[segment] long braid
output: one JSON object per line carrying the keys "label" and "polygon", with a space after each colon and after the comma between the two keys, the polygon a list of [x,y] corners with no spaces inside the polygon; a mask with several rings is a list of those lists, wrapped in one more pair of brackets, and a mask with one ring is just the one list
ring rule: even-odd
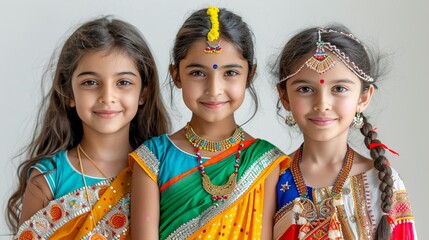
{"label": "long braid", "polygon": [[371,149],[370,148],[370,143],[381,143],[377,138],[377,133],[373,130],[373,126],[368,122],[366,117],[362,115],[364,123],[363,127],[361,128],[361,132],[365,137],[364,142],[367,147],[370,151],[371,156],[374,161],[374,166],[379,172],[378,176],[381,182],[379,188],[381,192],[381,208],[384,213],[378,225],[376,235],[376,239],[381,240],[385,240],[390,239],[391,233],[391,228],[388,219],[387,215],[391,210],[393,190],[392,185],[393,187],[392,171],[388,164],[388,159],[384,156],[385,152],[385,148],[378,146]]}

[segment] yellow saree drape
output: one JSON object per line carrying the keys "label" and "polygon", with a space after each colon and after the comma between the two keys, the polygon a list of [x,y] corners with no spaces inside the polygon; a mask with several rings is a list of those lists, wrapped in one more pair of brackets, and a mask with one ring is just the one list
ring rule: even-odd
{"label": "yellow saree drape", "polygon": [[131,171],[127,166],[113,181],[111,185],[108,180],[89,186],[88,187],[88,193],[92,208],[92,215],[89,207],[85,188],[78,189],[64,196],[50,202],[47,207],[40,210],[28,220],[21,225],[14,239],[97,239],[98,233],[109,239],[130,239],[129,222],[131,179]]}
{"label": "yellow saree drape", "polygon": [[262,217],[264,201],[264,181],[277,165],[285,160],[285,156],[281,156],[276,159],[266,168],[263,171],[245,193],[235,202],[227,208],[225,209],[223,213],[216,216],[195,232],[187,239],[261,239],[262,229]]}

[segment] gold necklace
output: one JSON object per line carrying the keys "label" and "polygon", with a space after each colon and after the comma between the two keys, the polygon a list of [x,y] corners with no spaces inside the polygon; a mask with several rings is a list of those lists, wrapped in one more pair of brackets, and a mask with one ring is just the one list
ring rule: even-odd
{"label": "gold necklace", "polygon": [[184,129],[185,136],[190,143],[194,146],[195,145],[199,146],[200,149],[207,150],[211,152],[223,151],[229,148],[242,140],[241,135],[243,131],[241,127],[236,128],[232,136],[226,139],[218,141],[213,141],[205,139],[196,134],[194,130],[190,124],[190,122],[188,122]]}
{"label": "gold necklace", "polygon": [[[237,143],[239,143],[238,149],[235,158],[234,172],[230,176],[227,182],[223,185],[214,185],[211,181],[209,177],[205,172],[200,151],[200,149],[205,149],[200,145],[209,141],[204,139],[203,139],[196,134],[193,130],[189,123],[185,126],[185,136],[192,145],[194,149],[199,165],[198,169],[199,169],[201,175],[203,188],[206,192],[210,194],[214,205],[217,206],[224,201],[228,199],[228,195],[230,195],[236,186],[236,181],[240,164],[240,160],[241,150],[244,145],[242,142],[244,139],[244,133],[241,128],[237,128],[234,133],[231,137],[221,141],[228,141],[231,145],[227,148],[223,150],[225,150],[234,145],[232,142],[236,141],[231,139],[235,138],[236,133],[239,137]],[[187,131],[193,133],[193,135],[186,134]],[[196,137],[198,137],[198,141],[194,141]],[[194,138],[190,139],[191,135]]]}
{"label": "gold necklace", "polygon": [[80,154],[80,150],[84,155],[92,164],[103,176],[105,178],[109,181],[110,185],[112,183],[109,177],[107,177],[107,176],[98,166],[93,159],[89,157],[89,156],[83,149],[79,143],[77,147],[78,149],[78,157]]}
{"label": "gold necklace", "polygon": [[[104,235],[97,232],[97,227],[93,213],[93,208],[91,202],[87,184],[85,178],[86,176],[84,172],[80,152],[81,151],[101,173],[105,178],[109,181],[110,185],[112,184],[111,180],[108,178],[106,176],[98,167],[92,159],[83,151],[82,147],[78,143],[77,149],[77,153],[81,172],[86,194],[86,196],[90,210],[91,217],[90,215],[90,217],[92,220],[95,232],[91,235],[89,239],[92,240],[102,240],[107,239]],[[110,187],[115,194],[117,190],[114,190],[112,185]]]}

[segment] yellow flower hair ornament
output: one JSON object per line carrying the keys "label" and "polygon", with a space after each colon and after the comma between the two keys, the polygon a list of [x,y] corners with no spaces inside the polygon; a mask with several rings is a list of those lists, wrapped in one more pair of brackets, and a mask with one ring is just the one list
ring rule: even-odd
{"label": "yellow flower hair ornament", "polygon": [[209,53],[220,53],[222,49],[220,45],[220,41],[216,42],[219,38],[220,34],[219,29],[219,23],[218,14],[220,10],[216,7],[211,6],[207,10],[206,14],[210,17],[211,27],[211,28],[207,35],[207,42],[208,46],[205,48],[204,52]]}

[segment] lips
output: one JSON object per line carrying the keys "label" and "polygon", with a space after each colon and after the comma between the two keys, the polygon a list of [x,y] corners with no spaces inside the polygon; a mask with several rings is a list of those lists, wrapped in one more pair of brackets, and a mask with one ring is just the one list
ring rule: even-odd
{"label": "lips", "polygon": [[224,101],[216,101],[214,102],[201,102],[201,104],[210,109],[216,109],[220,108],[226,104],[228,102]]}
{"label": "lips", "polygon": [[316,125],[321,126],[326,126],[331,124],[336,121],[336,118],[322,117],[313,117],[315,118],[310,118],[308,119]]}
{"label": "lips", "polygon": [[114,117],[120,113],[122,111],[106,110],[100,110],[98,111],[94,111],[94,115],[95,114],[100,117],[102,118],[109,119]]}

